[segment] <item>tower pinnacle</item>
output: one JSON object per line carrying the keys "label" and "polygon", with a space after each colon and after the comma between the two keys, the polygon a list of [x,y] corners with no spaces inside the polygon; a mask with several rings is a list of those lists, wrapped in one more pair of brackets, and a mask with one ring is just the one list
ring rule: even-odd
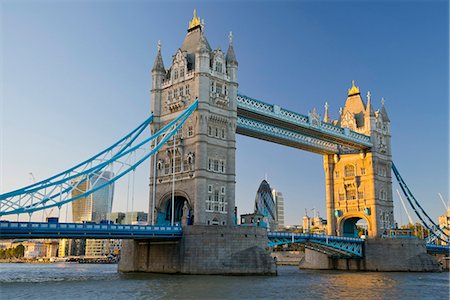
{"label": "tower pinnacle", "polygon": [[164,72],[165,70],[163,61],[161,53],[161,44],[160,40],[158,40],[157,47],[158,50],[152,70],[152,72],[155,71],[159,71]]}
{"label": "tower pinnacle", "polygon": [[356,95],[360,93],[359,89],[360,88],[355,86],[355,82],[353,79],[352,81],[352,86],[348,91],[348,96]]}
{"label": "tower pinnacle", "polygon": [[325,102],[325,106],[323,107],[325,107],[324,122],[329,122],[331,121],[329,115],[329,107],[328,102]]}
{"label": "tower pinnacle", "polygon": [[193,14],[193,18],[189,23],[188,31],[196,27],[201,25],[200,19],[201,18],[197,17],[196,13],[196,9],[194,9]]}

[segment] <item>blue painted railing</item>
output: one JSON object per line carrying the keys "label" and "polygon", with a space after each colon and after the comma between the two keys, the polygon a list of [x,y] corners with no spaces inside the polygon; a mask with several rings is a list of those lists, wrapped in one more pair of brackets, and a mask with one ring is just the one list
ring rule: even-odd
{"label": "blue painted railing", "polygon": [[114,224],[101,224],[79,223],[54,223],[32,222],[6,222],[0,222],[0,239],[23,238],[80,238],[113,239],[179,239],[182,235],[182,230],[181,226],[136,225]]}

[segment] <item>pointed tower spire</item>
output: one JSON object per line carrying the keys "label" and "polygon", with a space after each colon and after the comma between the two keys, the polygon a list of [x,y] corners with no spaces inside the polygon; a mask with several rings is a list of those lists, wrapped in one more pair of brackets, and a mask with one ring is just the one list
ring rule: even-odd
{"label": "pointed tower spire", "polygon": [[381,111],[381,115],[382,115],[384,121],[390,122],[390,120],[387,113],[385,106],[385,101],[383,97],[381,100],[382,106]]}
{"label": "pointed tower spire", "polygon": [[229,37],[229,45],[226,56],[226,60],[227,64],[233,64],[237,66],[238,66],[238,62],[237,61],[232,43],[233,36],[231,31],[230,30]]}
{"label": "pointed tower spire", "polygon": [[325,109],[324,118],[324,122],[330,123],[331,121],[329,115],[329,107],[327,102],[325,102],[325,107],[324,105]]}
{"label": "pointed tower spire", "polygon": [[375,116],[375,114],[373,108],[371,104],[371,94],[369,90],[367,93],[367,99],[368,99],[367,101],[366,114],[369,114],[370,117]]}
{"label": "pointed tower spire", "polygon": [[359,88],[360,87],[355,86],[355,82],[356,81],[352,80],[352,86],[348,91],[348,96],[356,95],[360,93]]}
{"label": "pointed tower spire", "polygon": [[188,31],[190,31],[195,28],[201,25],[200,19],[201,18],[197,17],[196,13],[196,9],[194,9],[193,14],[193,19],[189,22]]}
{"label": "pointed tower spire", "polygon": [[160,71],[164,72],[165,70],[163,61],[161,53],[161,43],[162,42],[158,41],[157,48],[158,48],[158,52],[156,57],[155,60],[154,64],[152,68],[152,72],[156,71]]}

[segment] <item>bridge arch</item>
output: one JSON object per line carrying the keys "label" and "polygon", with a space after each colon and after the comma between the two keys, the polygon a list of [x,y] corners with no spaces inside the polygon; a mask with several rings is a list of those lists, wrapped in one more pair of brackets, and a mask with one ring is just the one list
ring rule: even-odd
{"label": "bridge arch", "polygon": [[370,221],[365,215],[361,214],[350,214],[345,216],[344,216],[338,220],[339,235],[341,236],[352,237],[358,237],[358,233],[356,228],[356,224],[361,220],[365,221],[367,225],[367,233],[371,232],[372,228]]}
{"label": "bridge arch", "polygon": [[[183,210],[184,204],[186,201],[189,212],[188,224],[192,224],[193,218],[193,212],[192,203],[188,196],[185,192],[176,189],[174,199],[174,223],[177,223],[181,225],[183,214]],[[158,224],[170,224],[172,215],[172,193],[168,192],[162,196],[157,209],[158,213]]]}

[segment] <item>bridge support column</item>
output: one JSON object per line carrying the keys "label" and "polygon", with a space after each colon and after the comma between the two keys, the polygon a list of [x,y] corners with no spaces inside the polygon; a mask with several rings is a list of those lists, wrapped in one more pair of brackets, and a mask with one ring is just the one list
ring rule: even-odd
{"label": "bridge support column", "polygon": [[260,275],[276,275],[276,265],[270,254],[270,250],[267,246],[268,241],[266,228],[229,226],[211,226],[195,225],[183,227],[183,237],[178,241],[159,242],[148,240],[134,240],[124,241],[121,258],[118,268],[120,272],[148,272],[167,273],[200,274],[249,275],[253,274]]}
{"label": "bridge support column", "polygon": [[351,258],[334,254],[330,255],[314,249],[305,249],[305,257],[300,263],[299,267],[306,269],[348,270],[369,271],[396,271],[400,272],[405,271],[423,272],[440,271],[441,267],[434,257],[428,254],[425,245],[425,241],[414,239],[402,239],[370,239],[365,242],[364,248],[365,256],[362,258]]}

